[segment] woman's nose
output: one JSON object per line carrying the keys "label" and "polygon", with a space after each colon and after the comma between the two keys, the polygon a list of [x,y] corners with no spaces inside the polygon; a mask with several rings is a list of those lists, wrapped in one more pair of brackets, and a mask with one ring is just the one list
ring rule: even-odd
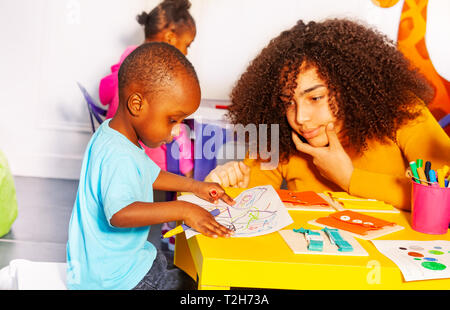
{"label": "woman's nose", "polygon": [[310,120],[310,113],[309,109],[306,105],[299,102],[296,107],[296,119],[297,123],[302,124]]}

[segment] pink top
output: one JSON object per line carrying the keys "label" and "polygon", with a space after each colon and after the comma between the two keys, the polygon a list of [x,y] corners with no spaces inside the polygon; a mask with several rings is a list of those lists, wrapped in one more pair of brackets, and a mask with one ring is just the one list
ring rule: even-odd
{"label": "pink top", "polygon": [[[108,105],[108,110],[106,115],[106,119],[111,118],[114,116],[117,110],[119,102],[118,89],[118,73],[120,66],[124,60],[132,51],[139,46],[128,46],[121,56],[119,62],[111,67],[111,74],[107,75],[100,81],[99,90],[99,96],[100,100],[103,105]],[[175,138],[180,147],[180,151],[179,168],[181,173],[185,174],[193,169],[193,146],[185,126],[181,126],[180,131],[180,135]],[[161,169],[167,171],[166,151],[167,149],[166,145],[156,148],[149,148],[140,142],[146,153]]]}

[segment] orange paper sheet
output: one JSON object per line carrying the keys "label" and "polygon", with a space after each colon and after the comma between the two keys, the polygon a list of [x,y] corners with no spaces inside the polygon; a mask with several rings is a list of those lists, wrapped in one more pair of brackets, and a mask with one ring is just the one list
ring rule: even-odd
{"label": "orange paper sheet", "polygon": [[326,217],[318,218],[316,222],[324,225],[336,228],[355,233],[360,235],[364,235],[368,232],[372,230],[376,230],[381,229],[386,226],[395,225],[395,223],[390,222],[356,212],[347,210],[345,211],[337,212],[330,215]]}
{"label": "orange paper sheet", "polygon": [[279,190],[276,190],[280,198],[283,202],[288,202],[293,204],[310,205],[324,205],[328,206],[328,203],[321,197],[315,192],[311,191],[306,191],[302,192],[285,190],[281,189],[277,189]]}

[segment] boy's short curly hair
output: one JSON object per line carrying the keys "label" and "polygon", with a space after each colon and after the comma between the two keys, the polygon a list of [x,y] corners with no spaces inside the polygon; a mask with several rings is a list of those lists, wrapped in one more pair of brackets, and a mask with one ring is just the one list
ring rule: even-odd
{"label": "boy's short curly hair", "polygon": [[304,63],[316,67],[319,75],[328,86],[330,101],[330,109],[337,119],[344,121],[342,134],[355,151],[359,153],[365,150],[369,139],[375,139],[384,142],[388,140],[395,141],[397,129],[407,121],[416,118],[420,112],[416,108],[418,103],[428,104],[433,97],[433,90],[424,77],[410,63],[396,47],[392,41],[379,32],[356,22],[345,19],[330,19],[322,22],[310,22],[306,24],[301,20],[293,27],[272,40],[250,64],[237,82],[231,93],[231,103],[228,115],[233,124],[279,124],[280,160],[286,160],[297,151],[291,137],[291,129],[286,118],[287,103],[292,99],[300,66]]}
{"label": "boy's short curly hair", "polygon": [[120,66],[118,74],[119,104],[127,99],[123,98],[124,90],[127,85],[134,84],[139,85],[143,94],[146,95],[159,91],[163,91],[168,89],[168,87],[172,85],[174,78],[177,74],[184,73],[194,79],[198,84],[198,78],[195,70],[192,64],[178,49],[171,45],[163,42],[149,42],[141,45],[128,55]]}

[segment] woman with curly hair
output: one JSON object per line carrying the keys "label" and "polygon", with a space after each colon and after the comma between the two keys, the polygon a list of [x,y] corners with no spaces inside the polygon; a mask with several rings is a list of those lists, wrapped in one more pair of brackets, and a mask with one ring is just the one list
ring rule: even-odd
{"label": "woman with curly hair", "polygon": [[284,179],[289,190],[307,191],[345,191],[352,195],[381,200],[403,209],[410,209],[410,180],[404,175],[409,162],[419,158],[430,161],[438,167],[450,162],[450,140],[426,107],[433,96],[433,90],[424,78],[395,47],[394,43],[384,35],[359,23],[344,19],[331,19],[321,22],[299,22],[293,27],[272,40],[249,65],[232,90],[229,116],[233,124],[279,124],[279,166],[272,170],[261,170],[261,159],[246,158],[243,162],[230,162],[213,170],[206,178],[226,186],[249,187],[266,184],[280,188]]}

